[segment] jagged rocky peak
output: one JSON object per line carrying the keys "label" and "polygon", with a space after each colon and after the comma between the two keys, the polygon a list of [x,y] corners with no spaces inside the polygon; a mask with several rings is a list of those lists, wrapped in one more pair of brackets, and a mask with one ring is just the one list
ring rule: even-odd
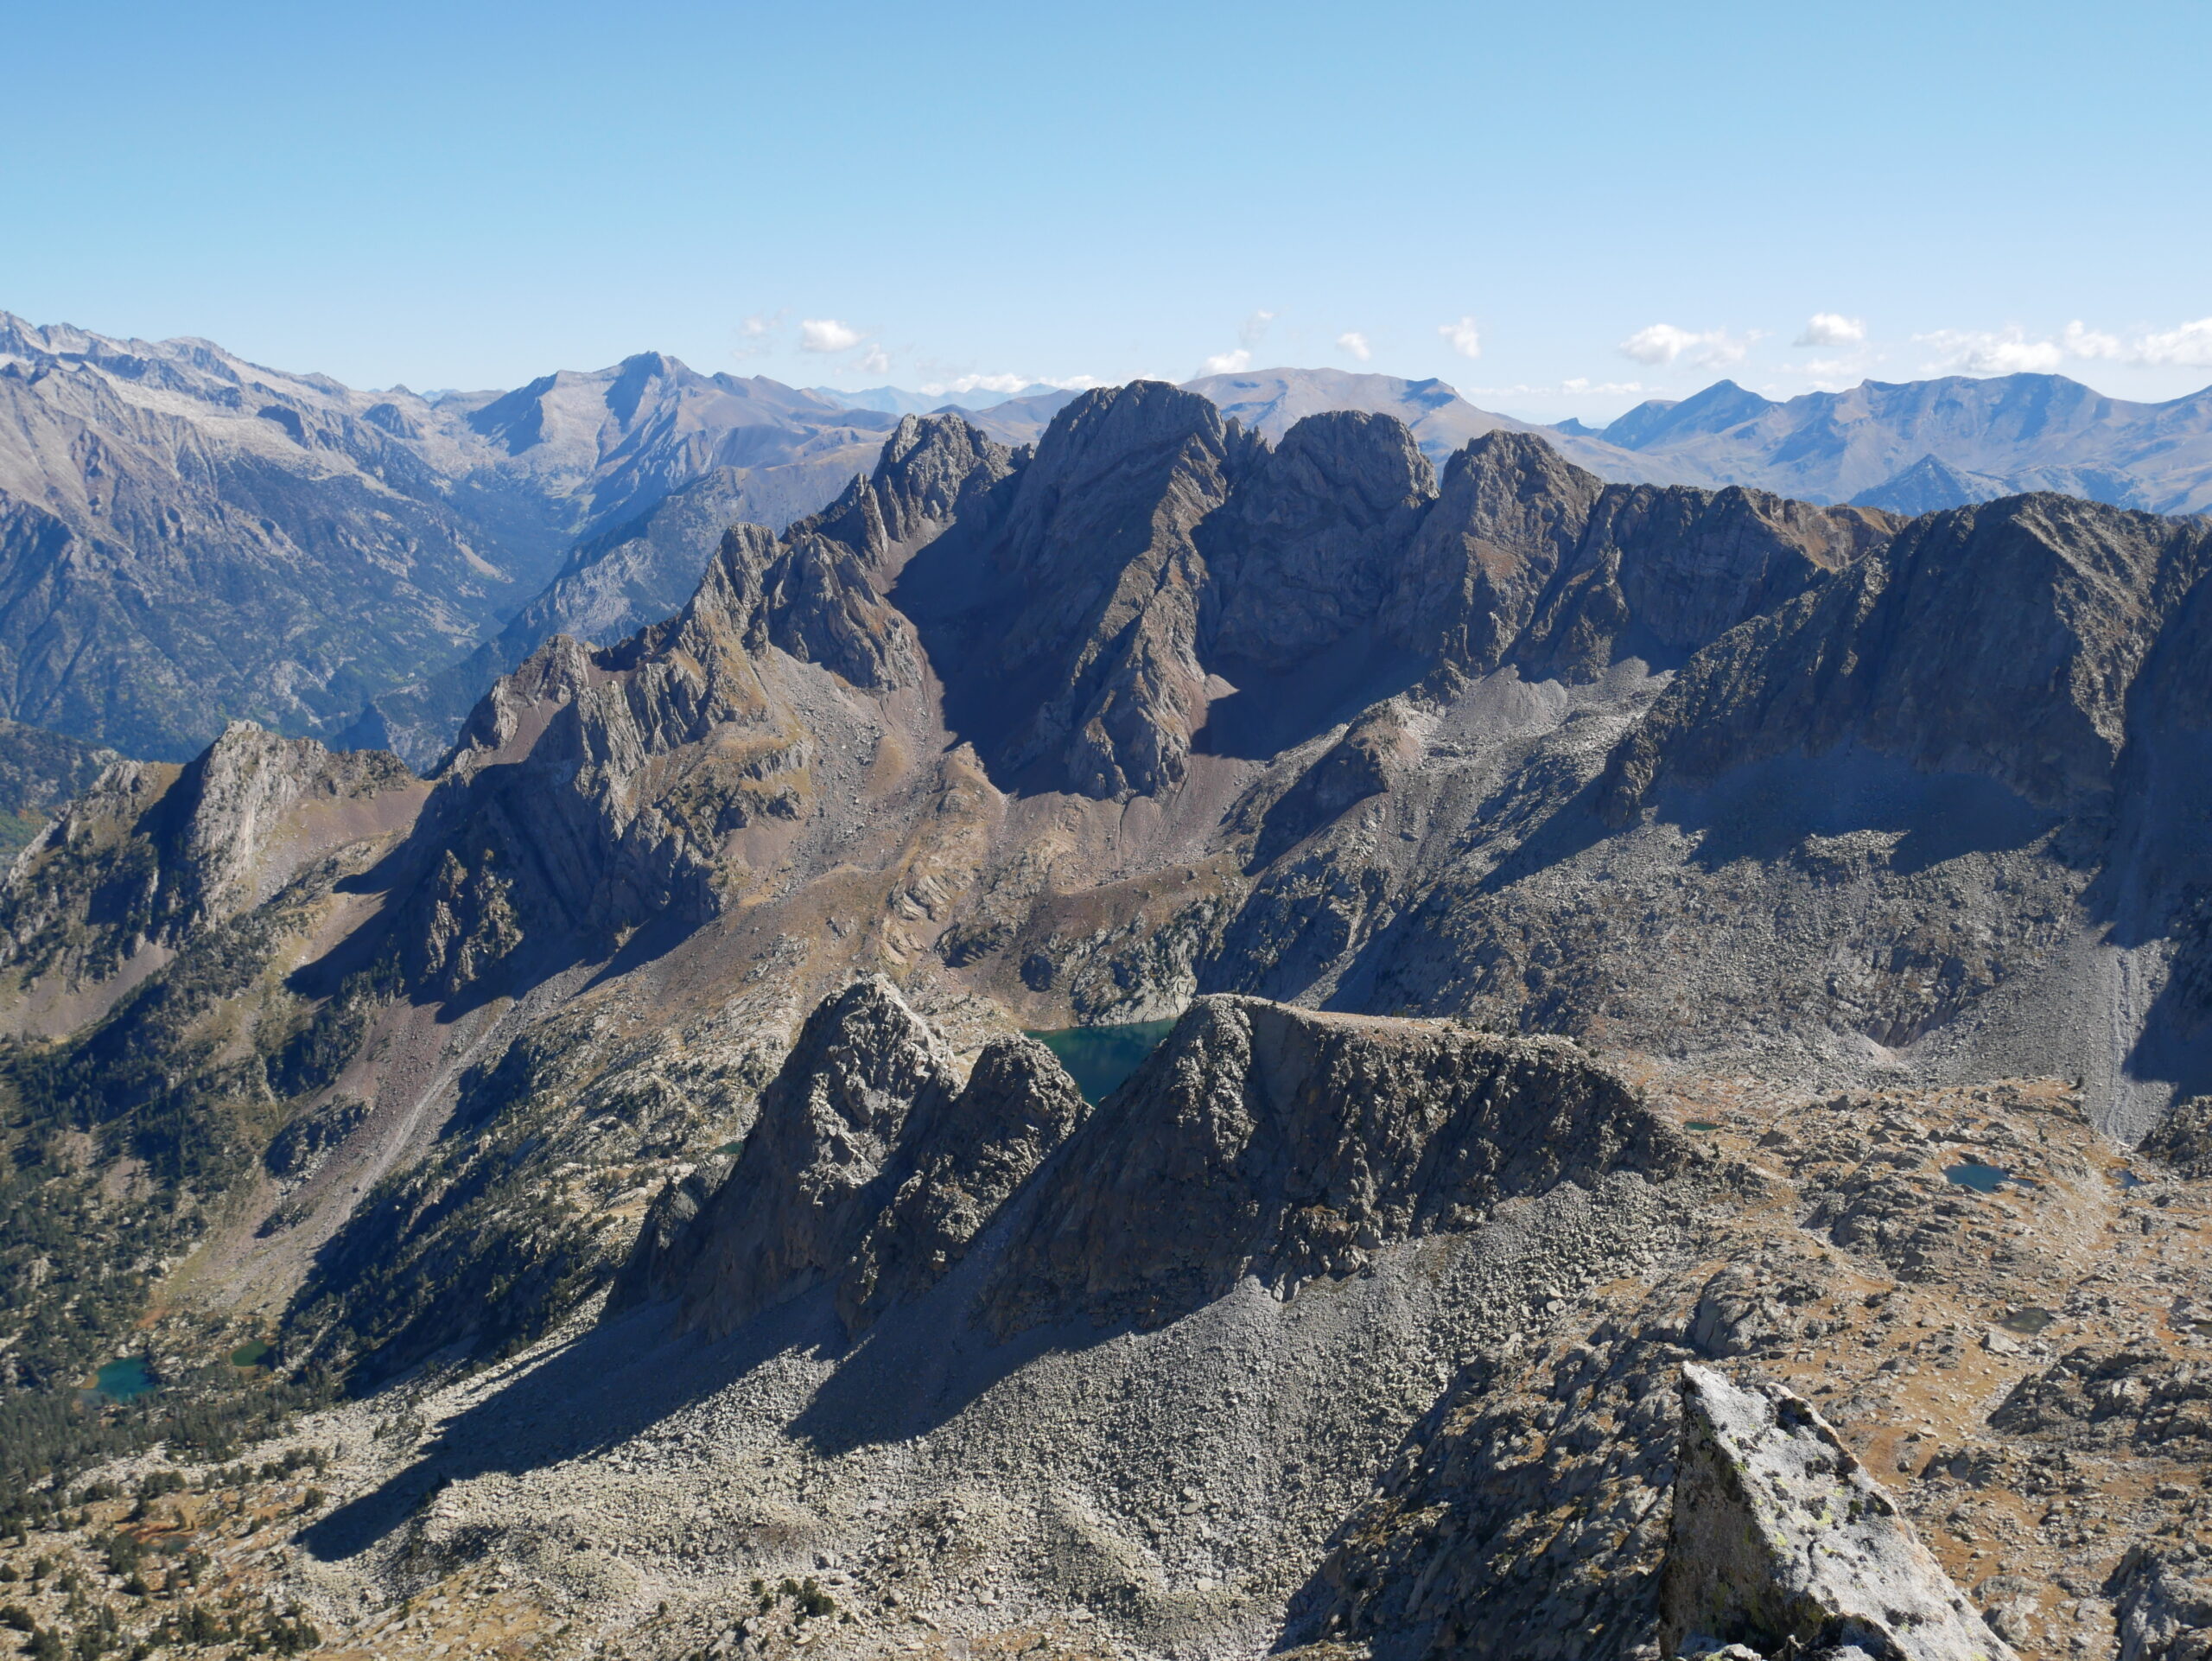
{"label": "jagged rocky peak", "polygon": [[[948,719],[1008,782],[1109,798],[1161,792],[1181,782],[1215,700],[1243,685],[1277,685],[1230,712],[1230,744],[1297,742],[1292,705],[1382,696],[1439,667],[1474,677],[1515,666],[1529,678],[1591,681],[1630,654],[1669,668],[1748,618],[1781,605],[1879,546],[1900,521],[1872,509],[1812,507],[1751,492],[1607,486],[1531,434],[1491,431],[1452,456],[1440,492],[1412,433],[1392,416],[1341,411],[1306,417],[1272,450],[1191,395],[1141,383],[1071,403],[1003,491],[983,492],[900,582],[895,598],[916,620],[948,693]],[[1302,693],[1284,682],[1326,652],[1334,653]],[[1271,723],[1260,704],[1290,698]]]}
{"label": "jagged rocky peak", "polygon": [[886,979],[869,976],[820,1004],[808,1018],[786,1062],[761,1097],[759,1111],[729,1178],[699,1217],[702,1240],[683,1289],[689,1319],[721,1333],[831,1278],[841,1270],[886,1198],[884,1179],[910,1117],[933,1114],[958,1088],[957,1067],[949,1050]]}
{"label": "jagged rocky peak", "polygon": [[1231,480],[1265,449],[1200,397],[1157,382],[1086,392],[1063,409],[988,516],[939,540],[909,565],[896,597],[919,625],[943,678],[951,721],[1003,774],[1106,799],[1163,791],[1181,780],[1208,698],[1196,647],[1205,563],[1192,538],[1198,525],[1228,499]]}
{"label": "jagged rocky peak", "polygon": [[1681,1373],[1681,1430],[1669,1553],[1661,1589],[1661,1650],[1667,1656],[1707,1654],[1731,1645],[1754,1657],[1894,1658],[1896,1661],[2013,1661],[2013,1653],[1974,1612],[1884,1492],[1810,1404],[1776,1384],[1745,1390],[1709,1369],[1687,1364]]}
{"label": "jagged rocky peak", "polygon": [[1090,1106],[1046,1047],[1025,1036],[993,1039],[980,1053],[963,1090],[932,1119],[913,1124],[898,1161],[906,1174],[863,1237],[838,1288],[837,1307],[849,1331],[860,1331],[892,1307],[926,1291],[959,1262],[986,1225],[1086,1117]]}
{"label": "jagged rocky peak", "polygon": [[1016,454],[955,415],[904,416],[887,441],[872,474],[855,480],[836,500],[821,512],[794,525],[788,534],[794,544],[810,533],[840,542],[860,556],[872,579],[882,584],[896,577],[898,563],[920,543],[950,525],[966,502],[1015,471]]}
{"label": "jagged rocky peak", "polygon": [[834,1301],[849,1331],[860,1332],[893,1306],[925,1292],[955,1266],[986,1224],[1080,1121],[1086,1109],[1080,1093],[1044,1047],[1027,1038],[1002,1038],[986,1045],[964,1085],[949,1049],[887,980],[869,976],[826,1000],[810,1015],[785,1064],[761,1098],[759,1113],[728,1179],[683,1224],[684,1195],[670,1198],[662,1224],[646,1236],[622,1278],[629,1298],[680,1293],[688,1321],[721,1333],[823,1284],[835,1285]]}
{"label": "jagged rocky peak", "polygon": [[165,839],[173,856],[177,898],[170,909],[182,928],[248,907],[273,892],[291,874],[300,850],[287,850],[279,826],[302,802],[365,797],[416,783],[413,774],[395,757],[385,752],[333,752],[310,739],[286,739],[249,722],[234,721],[201,755],[184,768],[164,805],[170,823]]}
{"label": "jagged rocky peak", "polygon": [[829,509],[788,529],[779,557],[763,577],[767,638],[793,658],[823,665],[858,687],[878,691],[918,686],[924,679],[920,648],[908,620],[885,595],[914,550],[943,532],[963,510],[1016,470],[1015,455],[955,416],[903,417],[868,477],[857,478]]}
{"label": "jagged rocky peak", "polygon": [[1497,667],[1530,618],[1546,586],[1579,545],[1603,482],[1566,461],[1553,448],[1530,436],[1497,432],[1478,437],[1448,460],[1438,502],[1424,519],[1382,614],[1383,627],[1392,638],[1414,652],[1480,673]]}
{"label": "jagged rocky peak", "polygon": [[[847,771],[874,750],[890,717],[880,696],[921,687],[925,673],[912,626],[880,591],[880,559],[807,521],[783,539],[754,525],[732,525],[680,613],[604,650],[556,635],[480,700],[442,774],[455,846],[434,875],[418,935],[480,934],[499,949],[469,958],[425,945],[418,957],[446,963],[433,983],[450,983],[453,962],[498,962],[533,933],[582,934],[594,951],[650,920],[702,924],[759,875],[748,860],[779,861],[817,786],[817,764]],[[1010,464],[1008,455],[953,418],[912,422],[855,500],[845,529],[861,540],[889,528],[925,538],[965,480],[988,489]],[[733,832],[782,825],[742,856],[727,850]]]}
{"label": "jagged rocky peak", "polygon": [[1722,639],[1691,662],[1609,763],[1603,805],[1611,823],[1626,823],[1666,777],[1696,785],[1745,763],[1793,752],[1816,754],[1853,741],[1929,772],[1957,772],[1993,779],[2040,809],[2077,811],[2109,798],[2127,735],[2130,693],[2166,621],[2212,563],[2212,528],[2053,495],[2036,494],[1913,520],[1888,546],[1820,589]]}
{"label": "jagged rocky peak", "polygon": [[1590,679],[1624,651],[1679,659],[1750,617],[1783,602],[1882,544],[1897,522],[1870,509],[1816,507],[1735,487],[1719,491],[1607,484],[1567,461],[1535,436],[1498,431],[1478,437],[1451,459],[1440,498],[1410,549],[1404,578],[1385,610],[1386,627],[1405,645],[1468,673],[1484,673],[1511,662],[1531,676]]}
{"label": "jagged rocky peak", "polygon": [[1071,1141],[1006,1251],[986,1315],[1001,1334],[1070,1318],[1157,1326],[1223,1295],[1248,1274],[1283,1287],[1355,1270],[1382,1244],[1478,1225],[1499,1200],[1628,1172],[1658,1181],[1686,1168],[1691,1150],[1625,1080],[1567,1040],[1496,1036],[1451,1023],[1325,1015],[1241,996],[1198,998],[1158,1049]]}

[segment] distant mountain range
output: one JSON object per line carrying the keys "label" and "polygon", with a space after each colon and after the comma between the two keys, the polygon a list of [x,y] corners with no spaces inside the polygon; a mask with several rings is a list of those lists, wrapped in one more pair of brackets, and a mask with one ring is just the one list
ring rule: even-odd
{"label": "distant mountain range", "polygon": [[[1183,384],[1273,442],[1306,415],[1344,409],[1390,415],[1406,424],[1433,465],[1487,431],[1537,432],[1568,459],[1610,480],[1721,487],[1735,483],[1821,505],[1847,502],[1916,513],[2046,490],[2154,512],[2184,514],[2212,510],[2212,389],[2161,404],[2111,399],[2063,376],[2028,375],[1862,385],[1777,403],[1724,380],[1684,401],[1648,400],[1602,429],[1573,420],[1545,426],[1478,408],[1446,383],[1324,369],[1277,368],[1202,378]],[[1001,442],[1033,442],[1071,393],[1011,399],[969,417]]]}
{"label": "distant mountain range", "polygon": [[735,517],[785,519],[818,506],[873,459],[896,417],[832,405],[771,380],[702,375],[653,353],[593,373],[559,372],[514,391],[421,398],[406,390],[357,391],[326,377],[269,371],[202,340],[124,341],[0,315],[0,715],[152,760],[191,755],[238,716],[289,732],[333,735],[351,726],[371,700],[463,657],[555,579],[577,541],[638,517],[676,488],[718,468],[732,470]]}
{"label": "distant mountain range", "polygon": [[1980,379],[1960,377],[1901,384],[1866,382],[1844,392],[1808,394],[1778,404],[1725,380],[1683,401],[1647,401],[1605,428],[1599,439],[1704,487],[1742,483],[1814,502],[1850,501],[1927,511],[2036,491],[2052,491],[2163,513],[2195,513],[2212,508],[2212,389],[2155,405],[2110,398],[2063,376],[2018,374]]}
{"label": "distant mountain range", "polygon": [[[556,372],[507,392],[372,391],[254,366],[205,340],[124,341],[0,315],[0,716],[154,760],[190,755],[236,716],[343,744],[391,745],[418,768],[435,761],[483,690],[556,633],[606,646],[667,614],[690,594],[729,523],[782,527],[821,509],[870,463],[902,416],[947,409],[1010,448],[1034,443],[1076,392],[1035,385],[1014,395],[939,398],[887,385],[852,393],[696,371],[650,352],[594,372]],[[1853,503],[1911,515],[2041,489],[2170,513],[2212,508],[2212,391],[2158,405],[2125,403],[2051,375],[1878,385],[1775,403],[1725,380],[1685,401],[1649,401],[1601,430],[1572,421],[1545,427],[1478,408],[1442,380],[1280,367],[1188,382],[1226,416],[1274,442],[1307,414],[1353,410],[1401,420],[1433,466],[1491,431],[1535,433],[1573,462],[1612,482],[1757,487],[1817,504]]]}
{"label": "distant mountain range", "polygon": [[[1045,383],[1034,383],[1011,392],[994,392],[979,389],[952,395],[909,391],[887,385],[850,392],[822,386],[804,389],[807,394],[839,408],[876,410],[898,416],[926,414],[946,410],[979,411],[1007,402],[1053,394],[1063,390]],[[1060,401],[1073,398],[1073,392],[1065,392]]]}

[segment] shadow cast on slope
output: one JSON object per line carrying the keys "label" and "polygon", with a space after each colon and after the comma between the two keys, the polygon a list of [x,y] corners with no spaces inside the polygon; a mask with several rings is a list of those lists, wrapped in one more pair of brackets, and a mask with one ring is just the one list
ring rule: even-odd
{"label": "shadow cast on slope", "polygon": [[[442,783],[405,837],[367,869],[334,885],[338,894],[379,896],[381,904],[352,932],[288,977],[288,989],[306,998],[327,998],[339,991],[349,977],[368,971],[392,977],[414,1004],[437,1006],[440,1024],[450,1024],[501,998],[520,998],[548,982],[579,968],[595,965],[594,985],[664,956],[690,932],[680,918],[665,910],[648,910],[626,937],[578,914],[572,894],[603,890],[607,878],[565,880],[549,867],[543,837],[531,833],[533,771],[527,759],[486,767],[470,780]],[[488,958],[481,968],[455,977],[434,958],[454,943],[433,944],[434,913],[448,926],[483,926],[495,892],[498,904],[510,907],[521,931],[520,943]],[[550,838],[573,850],[573,835]],[[448,890],[456,870],[461,884]]]}
{"label": "shadow cast on slope", "polygon": [[674,1303],[652,1304],[581,1332],[454,1416],[405,1468],[300,1531],[297,1542],[323,1562],[352,1558],[401,1529],[448,1485],[490,1473],[518,1474],[607,1451],[737,1383],[778,1357],[795,1351],[830,1361],[830,1369],[786,1432],[824,1456],[926,1435],[948,1422],[1012,1373],[1049,1350],[1086,1347],[1115,1336],[1122,1328],[1036,1329],[999,1345],[952,1314],[966,1295],[949,1286],[897,1310],[849,1347],[823,1288],[771,1309],[722,1340],[677,1330]]}
{"label": "shadow cast on slope", "polygon": [[1792,754],[1751,762],[1732,769],[1705,787],[1662,789],[1655,817],[1694,839],[1694,864],[1707,874],[1744,859],[1768,864],[1794,856],[1811,843],[1867,832],[1895,837],[1883,861],[1891,873],[1910,876],[1969,854],[2019,852],[2053,830],[2059,819],[1994,780],[1972,773],[1919,772],[1906,762],[1854,745],[1815,755]]}
{"label": "shadow cast on slope", "polygon": [[674,1330],[674,1305],[653,1305],[588,1328],[552,1350],[451,1419],[407,1467],[300,1531],[299,1542],[322,1561],[344,1560],[368,1549],[398,1528],[448,1484],[493,1473],[517,1474],[607,1450],[734,1382],[776,1355],[792,1348],[817,1349],[835,1342],[837,1327],[824,1302],[802,1300],[767,1313],[731,1338],[718,1341]]}

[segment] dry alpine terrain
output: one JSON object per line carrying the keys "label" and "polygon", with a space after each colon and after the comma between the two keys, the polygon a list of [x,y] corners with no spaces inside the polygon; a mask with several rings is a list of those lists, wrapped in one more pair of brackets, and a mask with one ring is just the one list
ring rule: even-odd
{"label": "dry alpine terrain", "polygon": [[[116,762],[22,853],[0,895],[9,1108],[3,1607],[27,1645],[441,1655],[1432,1655],[2201,1658],[2212,1601],[2204,1550],[2212,991],[2208,938],[2212,526],[2050,494],[1923,514],[1596,478],[1531,432],[1483,431],[1443,462],[1389,413],[1313,413],[1271,439],[1192,391],[1143,382],[1080,395],[1020,449],[955,414],[899,419],[866,476],[783,534],[734,525],[679,610],[610,646],[557,635],[493,685],[430,771],[236,723],[190,762]],[[1036,1031],[1173,1022],[1127,1081],[1087,1097]]]}

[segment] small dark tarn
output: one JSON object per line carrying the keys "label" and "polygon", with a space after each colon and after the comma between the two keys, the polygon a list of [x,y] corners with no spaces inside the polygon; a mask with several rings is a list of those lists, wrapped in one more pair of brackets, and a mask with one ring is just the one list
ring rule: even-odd
{"label": "small dark tarn", "polygon": [[1946,1168],[1943,1174],[1947,1181],[1986,1194],[1995,1193],[2012,1175],[2008,1169],[1975,1161],[1967,1161]]}
{"label": "small dark tarn", "polygon": [[232,1365],[242,1368],[263,1368],[274,1366],[275,1347],[266,1340],[254,1340],[238,1346],[230,1353],[229,1359]]}
{"label": "small dark tarn", "polygon": [[2131,1169],[2121,1168],[2115,1170],[2113,1174],[2114,1179],[2126,1192],[2149,1186],[2148,1180],[2141,1177]]}
{"label": "small dark tarn", "polygon": [[1682,1128],[1688,1132],[1702,1134],[1716,1131],[1722,1128],[1719,1122],[1700,1119],[1686,1121]]}
{"label": "small dark tarn", "polygon": [[2041,1307],[2026,1306],[2009,1312],[2001,1318],[1999,1324],[2007,1331],[2030,1336],[2039,1334],[2056,1319],[2056,1312]]}
{"label": "small dark tarn", "polygon": [[1117,1025],[1030,1031],[1026,1034],[1042,1042],[1052,1051],[1090,1104],[1096,1105],[1131,1075],[1173,1028],[1173,1020]]}
{"label": "small dark tarn", "polygon": [[79,1396],[102,1398],[113,1403],[126,1403],[157,1388],[144,1358],[126,1358],[110,1361],[97,1371],[94,1384]]}
{"label": "small dark tarn", "polygon": [[720,1145],[711,1151],[717,1155],[734,1155],[741,1151],[743,1143],[739,1141],[731,1141]]}

